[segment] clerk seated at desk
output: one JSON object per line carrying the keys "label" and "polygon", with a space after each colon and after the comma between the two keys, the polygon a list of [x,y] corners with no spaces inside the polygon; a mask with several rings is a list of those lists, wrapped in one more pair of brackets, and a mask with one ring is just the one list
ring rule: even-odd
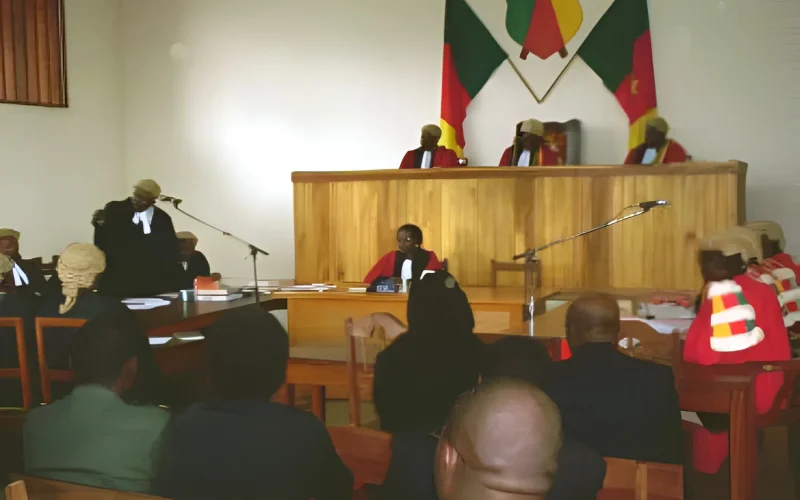
{"label": "clerk seated at desk", "polygon": [[514,143],[505,150],[498,166],[518,166],[522,167],[535,166],[548,166],[559,165],[560,161],[557,153],[544,143],[544,124],[536,119],[530,119],[519,123],[517,127],[517,132],[514,138]]}
{"label": "clerk seated at desk", "polygon": [[442,135],[441,129],[435,125],[430,124],[424,126],[422,130],[419,148],[407,152],[403,158],[400,165],[400,169],[417,169],[459,167],[459,160],[457,154],[453,151],[443,146],[439,146],[438,143]]}
{"label": "clerk seated at desk", "polygon": [[423,236],[421,229],[417,226],[412,224],[405,224],[397,230],[398,249],[387,253],[374,265],[364,279],[364,283],[372,283],[379,278],[399,278],[411,280],[419,278],[423,270],[430,270],[435,271],[440,270],[444,267],[433,251],[429,251],[422,248]]}
{"label": "clerk seated at desk", "polygon": [[643,143],[629,151],[624,163],[626,165],[658,165],[672,163],[679,163],[686,162],[688,158],[687,152],[677,141],[666,138],[669,130],[669,125],[665,119],[661,117],[653,117],[646,123],[645,140]]}
{"label": "clerk seated at desk", "polygon": [[193,289],[195,278],[200,277],[212,277],[215,281],[219,281],[222,276],[218,273],[211,273],[210,265],[204,254],[196,249],[198,242],[197,236],[188,231],[182,231],[177,233],[177,237],[180,245],[182,271],[181,278],[181,289]]}

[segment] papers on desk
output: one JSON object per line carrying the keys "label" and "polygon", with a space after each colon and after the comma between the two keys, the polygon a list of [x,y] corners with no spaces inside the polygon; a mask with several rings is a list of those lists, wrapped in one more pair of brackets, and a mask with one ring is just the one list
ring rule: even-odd
{"label": "papers on desk", "polygon": [[153,298],[134,298],[121,300],[130,310],[145,310],[165,306],[170,304],[170,301],[155,297]]}
{"label": "papers on desk", "polygon": [[280,291],[295,291],[299,292],[316,291],[320,292],[337,288],[336,285],[320,284],[311,284],[307,285],[296,285],[285,287],[280,287]]}
{"label": "papers on desk", "polygon": [[671,334],[676,330],[683,332],[688,331],[689,328],[694,318],[674,319],[665,319],[659,320],[634,317],[622,317],[621,320],[626,321],[639,321],[647,324],[656,331],[661,334]]}
{"label": "papers on desk", "polygon": [[176,299],[180,296],[179,292],[174,292],[170,293],[166,293],[157,295],[157,297],[165,299]]}
{"label": "papers on desk", "polygon": [[150,346],[158,346],[163,345],[170,341],[173,337],[150,337],[148,338]]}
{"label": "papers on desk", "polygon": [[637,315],[644,318],[651,317],[657,320],[690,319],[695,317],[695,313],[692,307],[683,307],[677,304],[668,303],[660,304],[640,303]]}

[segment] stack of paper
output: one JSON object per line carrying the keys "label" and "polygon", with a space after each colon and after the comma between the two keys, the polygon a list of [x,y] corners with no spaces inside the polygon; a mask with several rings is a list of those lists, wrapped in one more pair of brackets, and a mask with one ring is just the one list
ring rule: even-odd
{"label": "stack of paper", "polygon": [[121,300],[130,310],[145,310],[165,306],[170,304],[170,302],[161,298],[133,298]]}

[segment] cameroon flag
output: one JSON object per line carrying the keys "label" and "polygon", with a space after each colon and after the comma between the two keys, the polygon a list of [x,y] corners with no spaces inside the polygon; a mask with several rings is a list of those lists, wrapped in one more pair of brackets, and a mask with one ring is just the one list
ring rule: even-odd
{"label": "cameroon flag", "polygon": [[507,55],[465,0],[446,0],[445,26],[443,55],[441,117],[440,122],[442,133],[440,144],[455,151],[462,158],[465,144],[463,128],[467,107],[483,87],[498,67],[507,59]]}
{"label": "cameroon flag", "polygon": [[510,36],[523,47],[520,57],[525,60],[529,52],[544,60],[557,52],[563,57],[567,57],[566,45],[573,38],[580,28],[583,20],[583,11],[579,0],[507,0],[506,27]]}
{"label": "cameroon flag", "polygon": [[619,103],[628,116],[630,125],[629,140],[630,149],[643,143],[645,126],[647,119],[657,114],[657,103],[647,0],[615,0],[586,39],[577,53],[601,79],[605,85],[616,97]]}

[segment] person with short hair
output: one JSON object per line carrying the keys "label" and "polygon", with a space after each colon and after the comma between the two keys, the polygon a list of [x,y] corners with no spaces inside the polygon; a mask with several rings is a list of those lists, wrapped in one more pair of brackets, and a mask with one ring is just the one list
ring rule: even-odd
{"label": "person with short hair", "polygon": [[686,150],[676,141],[667,137],[670,128],[668,122],[660,116],[656,116],[649,119],[646,124],[645,135],[645,140],[643,143],[629,151],[624,163],[626,165],[657,165],[686,162],[688,157]]}
{"label": "person with short hair", "polygon": [[543,123],[535,119],[523,120],[518,124],[513,144],[506,149],[501,157],[498,166],[518,166],[522,167],[537,166],[553,166],[561,163],[557,153],[552,150],[544,141],[545,128]]}
{"label": "person with short hair", "polygon": [[434,252],[422,248],[423,238],[422,230],[418,226],[411,224],[404,224],[397,229],[397,250],[386,253],[373,267],[364,278],[364,283],[371,284],[380,278],[401,278],[405,280],[418,280],[424,270],[437,271],[444,267]]}
{"label": "person with short hair", "polygon": [[562,444],[561,423],[558,408],[545,393],[534,386],[520,381],[501,379],[484,383],[473,393],[462,396],[454,406],[439,442],[436,457],[435,478],[438,495],[441,500],[498,500],[545,499],[558,468],[558,455]]}
{"label": "person with short hair", "polygon": [[231,310],[203,332],[206,338],[206,356],[213,399],[193,406],[173,420],[165,431],[157,460],[157,473],[153,485],[153,494],[174,499],[269,498],[315,500],[349,499],[352,494],[353,476],[338,456],[324,424],[311,414],[300,409],[269,401],[285,381],[289,350],[288,335],[275,317],[256,306]]}
{"label": "person with short hair", "polygon": [[24,462],[25,475],[123,491],[148,492],[153,471],[151,457],[153,448],[169,419],[169,414],[160,408],[125,404],[122,397],[135,385],[138,374],[137,344],[136,336],[131,334],[130,317],[111,314],[97,316],[74,335],[71,362],[76,386],[69,395],[48,405],[32,410],[28,415],[24,430]]}
{"label": "person with short hair", "polygon": [[131,198],[109,202],[103,209],[95,212],[92,222],[95,227],[95,245],[104,252],[107,260],[107,267],[99,282],[99,293],[119,297],[150,296],[179,290],[181,274],[179,245],[171,217],[155,205],[162,191],[160,186],[152,179],[144,179],[135,184]]}
{"label": "person with short hair", "polygon": [[437,125],[429,124],[422,127],[420,143],[420,147],[409,151],[403,156],[399,169],[419,169],[459,167],[459,161],[457,153],[443,146],[438,145],[442,135],[441,129]]}
{"label": "person with short hair", "polygon": [[20,232],[13,229],[5,228],[0,229],[0,252],[10,258],[12,263],[12,279],[8,280],[7,285],[4,287],[6,292],[21,292],[33,294],[40,294],[44,291],[45,280],[44,275],[39,264],[31,260],[23,259],[20,254],[19,247]]}
{"label": "person with short hair", "polygon": [[621,327],[619,305],[613,296],[606,294],[588,294],[580,297],[569,306],[566,318],[566,336],[573,357],[555,364],[545,390],[560,409],[565,433],[603,456],[633,460],[681,464],[683,459],[681,414],[671,368],[627,356],[617,351],[617,341]]}

